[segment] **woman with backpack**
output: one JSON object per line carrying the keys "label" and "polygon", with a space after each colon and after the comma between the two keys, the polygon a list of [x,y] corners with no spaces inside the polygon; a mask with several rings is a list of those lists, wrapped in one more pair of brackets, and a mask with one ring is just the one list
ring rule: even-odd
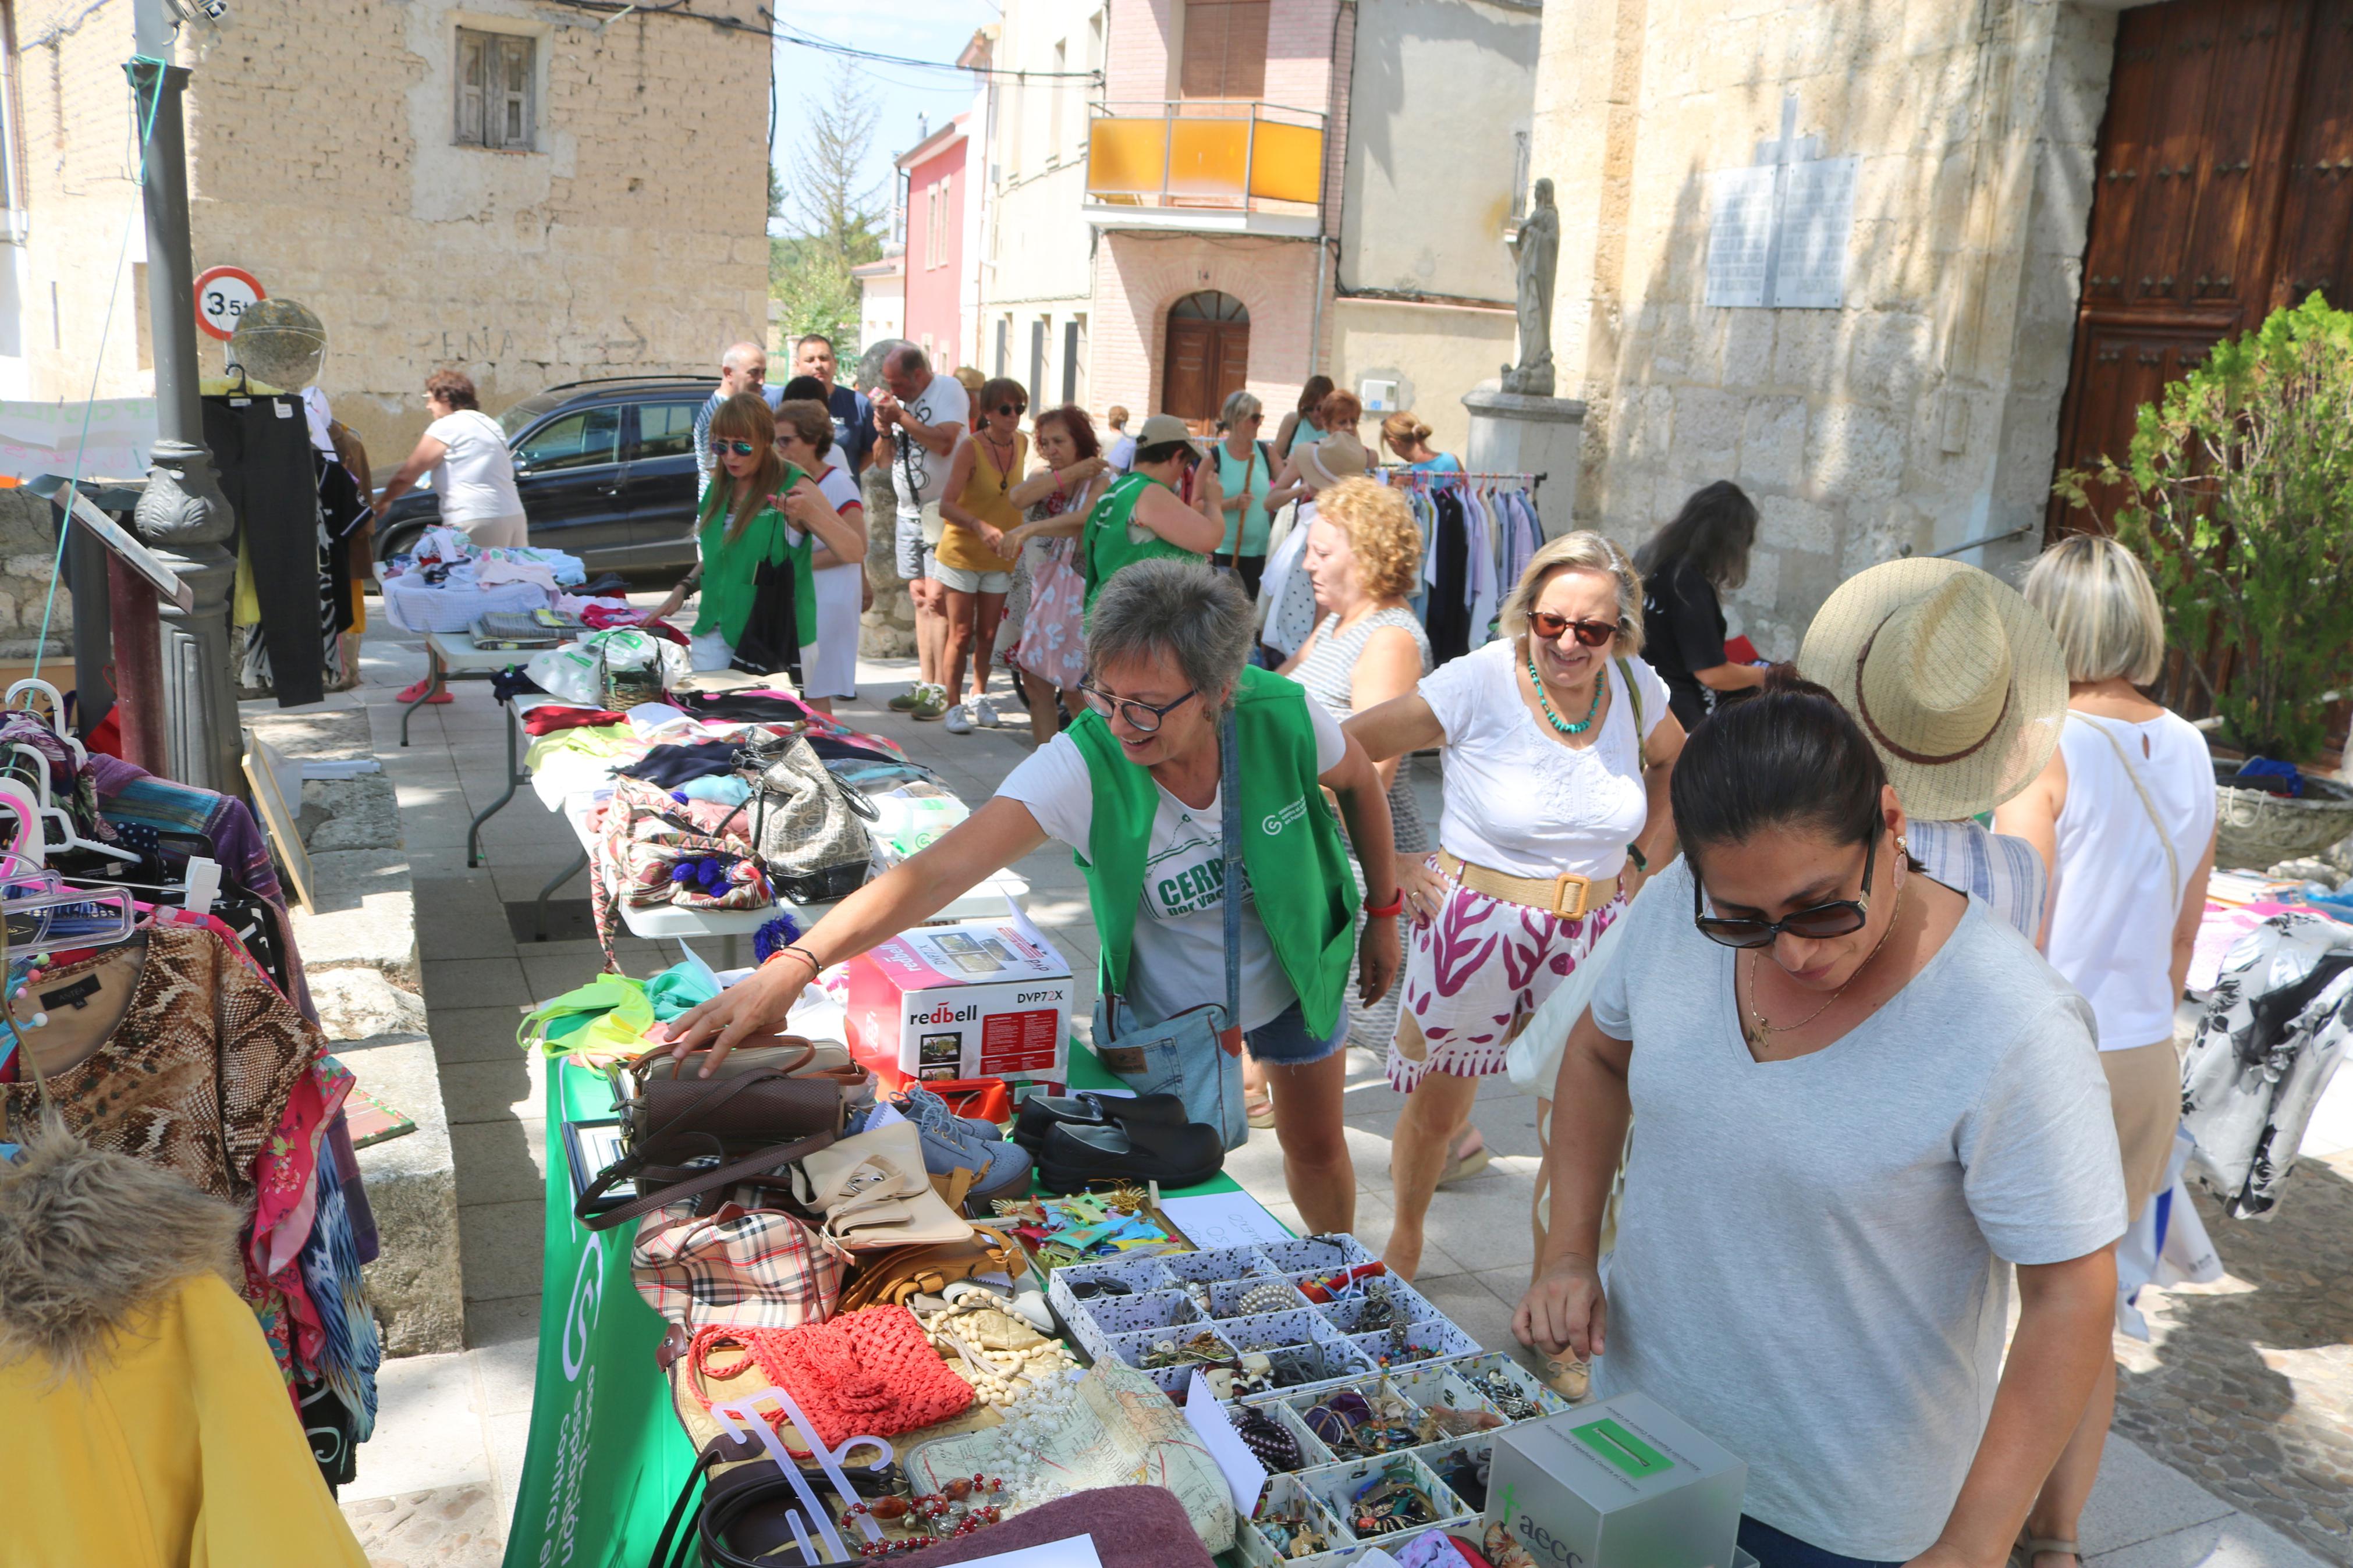
{"label": "woman with backpack", "polygon": [[1264,419],[1261,400],[1246,391],[1236,391],[1226,399],[1221,415],[1227,434],[1210,449],[1217,465],[1225,529],[1223,540],[1211,558],[1213,565],[1236,571],[1248,596],[1255,602],[1266,561],[1271,522],[1265,502],[1273,480],[1267,447],[1257,438]]}

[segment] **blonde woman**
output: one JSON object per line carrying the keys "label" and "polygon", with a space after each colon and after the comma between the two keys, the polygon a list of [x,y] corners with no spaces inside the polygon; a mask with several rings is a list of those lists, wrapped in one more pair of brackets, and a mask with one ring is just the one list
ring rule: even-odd
{"label": "blonde woman", "polygon": [[[1406,602],[1419,576],[1423,541],[1402,495],[1366,478],[1346,479],[1324,493],[1308,532],[1303,567],[1313,585],[1322,620],[1296,656],[1280,668],[1341,721],[1413,691],[1432,667],[1427,636]],[[1377,775],[1388,796],[1394,846],[1401,866],[1425,854],[1430,846],[1412,783],[1398,757],[1377,763]],[[1399,994],[1394,990],[1375,1003],[1352,1006],[1350,1044],[1385,1054],[1396,1032]]]}
{"label": "blonde woman", "polygon": [[[2078,533],[2047,550],[2027,577],[2025,597],[2049,622],[2066,657],[2069,708],[2058,749],[2031,784],[1996,811],[1996,829],[2032,842],[2049,867],[2052,883],[2040,944],[2052,965],[2091,1005],[2123,1163],[2128,1221],[2137,1218],[2164,1176],[2179,1114],[2180,1078],[2173,1029],[2213,864],[2216,813],[2213,773],[2205,739],[2189,723],[2137,689],[2158,678],[2166,649],[2160,606],[2137,558],[2111,538]],[[2106,1356],[2084,1417],[2028,1517],[2026,1537],[2037,1568],[2062,1568],[2098,1468],[2116,1391],[2114,1360]]]}
{"label": "blonde woman", "polygon": [[729,669],[754,614],[760,564],[791,563],[794,577],[794,610],[802,647],[814,646],[819,624],[811,557],[813,535],[844,559],[862,559],[863,539],[835,510],[804,471],[787,462],[776,444],[775,419],[761,394],[747,391],[729,396],[712,416],[709,438],[719,467],[702,503],[697,528],[698,563],[653,612],[651,619],[676,614],[699,585],[702,594],[689,649],[694,671]]}
{"label": "blonde woman", "polygon": [[1505,635],[1425,677],[1418,689],[1352,718],[1345,727],[1377,764],[1427,747],[1442,747],[1445,784],[1438,853],[1398,872],[1413,929],[1408,946],[1402,1009],[1387,1063],[1389,1081],[1409,1097],[1393,1138],[1395,1226],[1383,1256],[1389,1268],[1409,1280],[1419,1268],[1428,1205],[1473,1107],[1479,1078],[1503,1071],[1510,1040],[1621,912],[1645,868],[1671,858],[1675,841],[1667,790],[1683,731],[1670,711],[1664,685],[1640,658],[1642,584],[1628,553],[1601,535],[1579,530],[1538,550],[1498,616]]}

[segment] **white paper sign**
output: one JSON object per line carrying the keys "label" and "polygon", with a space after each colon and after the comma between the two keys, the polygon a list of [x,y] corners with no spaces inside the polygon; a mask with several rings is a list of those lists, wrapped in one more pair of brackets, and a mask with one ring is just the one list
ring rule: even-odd
{"label": "white paper sign", "polygon": [[1082,1535],[1018,1551],[967,1561],[964,1568],[1103,1568],[1091,1536]]}
{"label": "white paper sign", "polygon": [[1239,1515],[1246,1521],[1252,1514],[1268,1479],[1268,1470],[1236,1434],[1226,1409],[1215,1398],[1203,1373],[1197,1368],[1191,1374],[1184,1407],[1187,1418],[1223,1472]]}
{"label": "white paper sign", "polygon": [[1161,1206],[1184,1235],[1200,1250],[1293,1239],[1292,1233],[1254,1198],[1241,1191],[1164,1198]]}

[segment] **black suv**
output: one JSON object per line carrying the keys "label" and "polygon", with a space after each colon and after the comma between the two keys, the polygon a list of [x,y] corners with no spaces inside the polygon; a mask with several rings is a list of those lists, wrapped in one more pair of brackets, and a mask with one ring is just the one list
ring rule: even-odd
{"label": "black suv", "polygon": [[[579,558],[590,573],[659,574],[691,566],[699,481],[692,439],[696,415],[718,386],[715,377],[637,376],[568,383],[525,398],[498,416],[513,454],[517,486],[533,546],[561,550]],[[428,489],[399,497],[378,525],[374,550],[380,562],[410,549],[419,534],[439,520],[438,497]]]}

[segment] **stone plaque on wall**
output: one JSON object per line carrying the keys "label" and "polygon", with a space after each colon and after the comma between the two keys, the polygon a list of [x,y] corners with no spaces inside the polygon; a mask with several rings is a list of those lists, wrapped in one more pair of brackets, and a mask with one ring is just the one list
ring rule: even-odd
{"label": "stone plaque on wall", "polygon": [[1709,175],[1710,225],[1705,276],[1705,304],[1725,307],[1760,307],[1767,304],[1767,270],[1770,254],[1777,169],[1767,165],[1715,171]]}
{"label": "stone plaque on wall", "polygon": [[1779,138],[1757,142],[1756,162],[1751,166],[1715,171],[1708,175],[1710,220],[1704,302],[1720,308],[1841,308],[1859,157],[1816,158],[1820,138],[1796,135],[1798,104],[1794,94],[1784,100]]}
{"label": "stone plaque on wall", "polygon": [[1859,159],[1852,156],[1794,163],[1788,167],[1781,209],[1778,216],[1778,249],[1770,282],[1770,302],[1778,308],[1839,309],[1841,305]]}

